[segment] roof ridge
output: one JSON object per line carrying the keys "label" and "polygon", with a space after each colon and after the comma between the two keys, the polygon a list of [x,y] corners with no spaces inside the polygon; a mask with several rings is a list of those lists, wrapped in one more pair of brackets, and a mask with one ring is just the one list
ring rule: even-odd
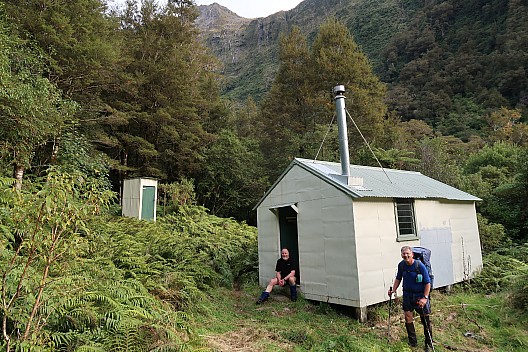
{"label": "roof ridge", "polygon": [[[393,172],[409,173],[418,174],[428,177],[430,176],[423,175],[420,171],[405,170],[380,167],[372,166],[358,165],[354,164],[350,164],[350,167],[360,169],[382,170]],[[310,164],[308,163],[317,164],[321,164],[341,166],[338,162],[334,162],[317,160],[313,159],[295,158],[295,159],[304,164]]]}

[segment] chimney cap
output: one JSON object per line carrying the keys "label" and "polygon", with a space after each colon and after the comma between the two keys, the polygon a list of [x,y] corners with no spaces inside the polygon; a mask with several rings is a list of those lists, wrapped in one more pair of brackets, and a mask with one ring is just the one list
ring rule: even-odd
{"label": "chimney cap", "polygon": [[345,89],[344,85],[339,85],[335,86],[333,90],[335,95],[340,95],[345,93]]}

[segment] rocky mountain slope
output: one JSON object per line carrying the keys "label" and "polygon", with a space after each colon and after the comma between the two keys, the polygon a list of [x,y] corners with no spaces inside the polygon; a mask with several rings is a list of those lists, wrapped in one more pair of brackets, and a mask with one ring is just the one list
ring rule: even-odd
{"label": "rocky mountain slope", "polygon": [[200,31],[202,37],[206,42],[209,47],[214,49],[215,53],[220,60],[225,63],[235,63],[239,62],[240,49],[243,35],[245,29],[251,20],[239,16],[222,6],[215,3],[211,5],[202,5],[198,7],[200,15],[196,23],[197,27]]}

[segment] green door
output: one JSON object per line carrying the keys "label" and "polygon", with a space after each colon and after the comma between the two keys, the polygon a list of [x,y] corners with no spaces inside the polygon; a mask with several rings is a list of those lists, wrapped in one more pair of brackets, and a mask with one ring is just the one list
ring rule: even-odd
{"label": "green door", "polygon": [[152,186],[143,186],[142,207],[141,215],[141,219],[150,220],[150,219],[154,219],[155,199],[155,193],[156,187]]}
{"label": "green door", "polygon": [[301,279],[300,277],[299,256],[298,240],[297,217],[297,212],[290,206],[279,208],[280,243],[281,248],[287,248],[290,254],[290,258],[293,260],[297,267],[296,277],[297,279],[297,284],[299,284]]}

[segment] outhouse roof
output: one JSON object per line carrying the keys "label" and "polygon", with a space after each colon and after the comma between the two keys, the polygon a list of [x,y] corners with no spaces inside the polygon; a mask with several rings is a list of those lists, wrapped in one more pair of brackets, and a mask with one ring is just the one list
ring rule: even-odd
{"label": "outhouse roof", "polygon": [[345,177],[341,176],[341,163],[295,158],[275,183],[255,207],[259,206],[262,201],[280,181],[293,167],[298,166],[327,182],[355,198],[373,197],[378,198],[404,198],[427,199],[442,199],[462,201],[478,201],[482,199],[424,175],[419,172],[355,165],[350,165],[350,175],[352,182],[347,185]]}

